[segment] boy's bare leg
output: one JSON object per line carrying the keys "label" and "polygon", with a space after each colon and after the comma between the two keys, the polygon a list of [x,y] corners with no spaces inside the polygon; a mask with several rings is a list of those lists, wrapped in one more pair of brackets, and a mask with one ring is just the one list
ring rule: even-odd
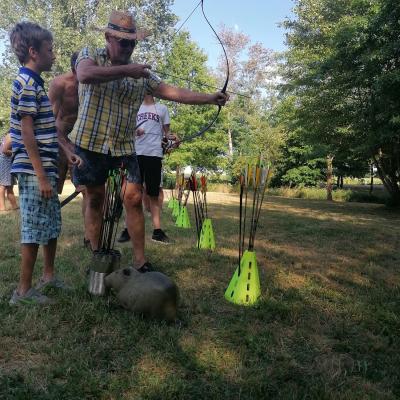
{"label": "boy's bare leg", "polygon": [[4,211],[6,210],[5,199],[5,193],[6,189],[5,186],[0,185],[0,211]]}
{"label": "boy's bare leg", "polygon": [[42,278],[43,282],[47,282],[51,280],[54,276],[54,269],[55,257],[57,245],[57,239],[50,239],[48,243],[48,244],[43,246],[44,266]]}
{"label": "boy's bare leg", "polygon": [[24,295],[32,286],[32,279],[33,269],[36,261],[38,249],[39,245],[34,243],[32,244],[21,244],[21,254],[22,258],[21,265],[21,271],[19,283],[17,290],[18,295]]}
{"label": "boy's bare leg", "polygon": [[123,200],[126,213],[126,223],[129,234],[130,235],[134,253],[134,266],[139,269],[145,262],[144,250],[145,240],[145,234],[144,217],[142,203],[142,184],[128,183],[126,186],[124,198]]}
{"label": "boy's bare leg", "polygon": [[18,207],[16,199],[13,191],[13,187],[12,186],[8,186],[7,188],[6,186],[6,190],[8,201],[10,202],[12,209],[17,209]]}
{"label": "boy's bare leg", "polygon": [[105,185],[100,186],[86,186],[85,193],[86,191],[86,196],[85,217],[84,219],[86,239],[90,240],[92,250],[98,250],[98,245],[103,213],[103,205],[105,193]]}

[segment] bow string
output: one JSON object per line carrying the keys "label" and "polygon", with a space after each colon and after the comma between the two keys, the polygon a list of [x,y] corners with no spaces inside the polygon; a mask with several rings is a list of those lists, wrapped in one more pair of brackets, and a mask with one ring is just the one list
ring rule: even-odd
{"label": "bow string", "polygon": [[[208,19],[205,13],[204,8],[204,0],[202,0],[196,5],[195,9],[201,4],[202,13],[207,23],[215,35],[221,46],[222,47],[226,62],[227,75],[221,92],[225,94],[226,93],[229,80],[229,63],[227,54],[224,46],[220,38]],[[217,120],[221,111],[222,107],[221,105],[218,105],[218,109],[216,114],[212,121],[205,126],[193,135],[186,136],[186,137],[176,142],[168,148],[175,147],[182,143],[190,141],[202,135],[208,130],[212,127]],[[182,28],[183,24],[182,24],[178,31]],[[193,10],[190,15],[192,16]],[[189,19],[187,18],[185,22]]]}

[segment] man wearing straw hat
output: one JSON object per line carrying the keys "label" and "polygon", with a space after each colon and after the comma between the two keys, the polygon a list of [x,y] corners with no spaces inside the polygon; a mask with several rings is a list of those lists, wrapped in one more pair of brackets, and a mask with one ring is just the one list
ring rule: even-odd
{"label": "man wearing straw hat", "polygon": [[137,42],[149,35],[146,31],[137,31],[133,17],[129,12],[113,11],[105,31],[106,47],[99,49],[82,48],[76,62],[77,77],[79,82],[79,108],[77,120],[69,137],[76,147],[76,154],[84,160],[84,167],[74,169],[73,175],[74,183],[86,186],[87,200],[85,220],[86,230],[93,250],[97,250],[102,217],[102,208],[105,192],[105,182],[109,170],[123,163],[128,172],[128,178],[123,201],[127,216],[127,227],[131,237],[134,254],[134,266],[141,272],[146,272],[152,269],[151,264],[146,261],[144,250],[144,218],[142,206],[142,192],[141,179],[134,147],[136,115],[146,93],[156,97],[187,104],[205,104],[224,105],[228,96],[221,92],[209,94],[195,92],[166,84],[150,71],[151,66],[146,64],[138,64],[131,61],[131,56]]}

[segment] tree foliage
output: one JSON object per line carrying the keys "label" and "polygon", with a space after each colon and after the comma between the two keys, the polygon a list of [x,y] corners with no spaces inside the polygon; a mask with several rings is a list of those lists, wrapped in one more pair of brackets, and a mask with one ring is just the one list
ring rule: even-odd
{"label": "tree foliage", "polygon": [[331,155],[342,171],[349,173],[352,169],[360,174],[365,171],[371,158],[376,162],[380,176],[395,202],[400,202],[399,180],[400,176],[399,149],[400,139],[400,99],[398,95],[400,88],[400,26],[398,22],[400,17],[400,3],[390,0],[298,0],[295,10],[296,18],[285,22],[288,31],[287,38],[289,49],[286,55],[286,92],[295,97],[295,111],[294,116],[295,126],[304,143],[317,144],[325,148],[326,155]]}
{"label": "tree foliage", "polygon": [[176,18],[170,9],[173,0],[150,0],[145,2],[138,0],[131,1],[121,0],[102,1],[96,0],[29,0],[16,0],[0,2],[0,38],[5,42],[5,49],[2,55],[3,60],[0,71],[0,124],[6,125],[9,117],[10,80],[15,76],[18,66],[18,61],[11,51],[8,38],[8,33],[15,24],[22,20],[28,20],[36,22],[50,30],[53,34],[57,57],[51,73],[44,75],[48,80],[55,75],[66,72],[70,67],[70,57],[72,53],[87,45],[102,47],[105,42],[102,30],[106,25],[111,11],[117,9],[130,10],[136,17],[139,27],[146,28],[152,32],[152,36],[142,42],[134,52],[133,57],[137,60],[143,61],[156,65],[162,60],[168,48],[170,32]]}
{"label": "tree foliage", "polygon": [[[196,44],[191,41],[188,32],[181,32],[173,38],[171,49],[167,54],[158,71],[168,83],[198,91],[212,92],[216,91],[217,82],[215,78],[206,67],[207,56],[202,52]],[[171,169],[177,166],[190,165],[199,168],[204,168],[215,171],[220,170],[224,165],[223,157],[226,153],[227,143],[223,139],[225,135],[222,128],[223,113],[221,113],[217,123],[201,137],[184,143],[167,158],[166,163]],[[212,121],[217,111],[217,106],[196,106],[167,102],[168,107],[172,113],[171,129],[182,139],[191,136]]]}

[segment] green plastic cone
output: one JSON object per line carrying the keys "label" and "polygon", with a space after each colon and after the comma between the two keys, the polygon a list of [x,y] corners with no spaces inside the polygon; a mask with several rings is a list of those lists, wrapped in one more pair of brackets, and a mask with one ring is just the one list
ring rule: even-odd
{"label": "green plastic cone", "polygon": [[173,205],[172,214],[173,217],[178,217],[180,212],[180,205],[178,200],[176,198]]}
{"label": "green plastic cone", "polygon": [[231,280],[225,293],[225,299],[235,304],[249,306],[255,304],[258,300],[261,294],[259,276],[255,252],[246,250],[243,255],[240,262],[240,276],[239,273],[239,268],[237,268]]}
{"label": "green plastic cone", "polygon": [[185,206],[181,206],[180,211],[178,217],[176,221],[176,225],[177,227],[186,228],[190,228],[191,226],[188,214],[187,207]]}
{"label": "green plastic cone", "polygon": [[174,200],[176,200],[172,197],[171,197],[168,202],[168,207],[169,209],[173,209],[174,205]]}
{"label": "green plastic cone", "polygon": [[199,244],[198,242],[198,247],[202,249],[209,249],[214,250],[215,248],[215,241],[212,223],[211,219],[207,218],[205,219],[204,219],[200,235]]}

